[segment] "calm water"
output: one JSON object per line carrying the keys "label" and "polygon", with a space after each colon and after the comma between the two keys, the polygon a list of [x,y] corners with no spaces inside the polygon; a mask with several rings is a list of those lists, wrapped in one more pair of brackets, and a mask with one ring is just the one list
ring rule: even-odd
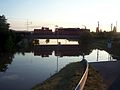
{"label": "calm water", "polygon": [[74,41],[70,41],[65,39],[57,39],[59,40],[55,39],[49,39],[48,44],[46,41],[48,40],[44,39],[40,39],[39,42],[40,45],[56,45],[59,41],[63,46],[63,44],[67,45],[65,44],[72,45],[70,44],[78,45],[78,42]]}
{"label": "calm water", "polygon": [[[80,60],[82,60],[82,56],[81,56],[83,51],[81,51],[83,47],[78,48],[77,46],[69,46],[59,47],[59,48],[56,46],[35,46],[35,47],[27,51],[25,51],[22,53],[16,53],[12,55],[10,55],[9,54],[8,59],[6,55],[1,58],[2,59],[7,61],[3,63],[4,65],[2,70],[1,68],[0,77],[0,90],[29,90],[35,85],[45,80],[57,72],[66,65],[72,62],[82,61]],[[89,60],[87,61],[90,62],[105,61],[116,60],[112,58],[111,57],[107,52],[103,50],[103,51],[96,49],[89,49],[89,51],[84,52],[85,54],[85,59]],[[71,41],[70,43],[72,43]],[[76,42],[75,44],[77,44]]]}

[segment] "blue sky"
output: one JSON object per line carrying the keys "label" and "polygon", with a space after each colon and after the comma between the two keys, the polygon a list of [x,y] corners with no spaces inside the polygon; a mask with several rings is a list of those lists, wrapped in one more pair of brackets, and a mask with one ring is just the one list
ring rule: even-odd
{"label": "blue sky", "polygon": [[1,16],[3,13],[7,18],[11,25],[11,28],[19,30],[26,29],[27,19],[29,23],[29,30],[33,30],[35,28],[39,28],[42,26],[47,26],[51,28],[54,28],[56,24],[57,25],[60,27],[78,27],[83,28],[82,24],[83,25],[85,25],[93,31],[95,31],[95,29],[97,25],[97,21],[101,21],[100,22],[101,29],[110,31],[110,25],[112,22],[114,26],[117,20],[118,24],[118,28],[119,30],[119,25],[120,15],[119,11],[120,5],[119,6],[120,2],[119,0],[0,0],[0,12]]}

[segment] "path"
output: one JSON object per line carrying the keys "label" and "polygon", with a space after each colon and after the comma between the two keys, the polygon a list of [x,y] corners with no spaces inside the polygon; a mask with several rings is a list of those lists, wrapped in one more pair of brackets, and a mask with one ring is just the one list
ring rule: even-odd
{"label": "path", "polygon": [[94,68],[96,70],[100,73],[108,89],[109,90],[120,90],[120,61],[109,61],[105,62],[94,62],[90,63]]}

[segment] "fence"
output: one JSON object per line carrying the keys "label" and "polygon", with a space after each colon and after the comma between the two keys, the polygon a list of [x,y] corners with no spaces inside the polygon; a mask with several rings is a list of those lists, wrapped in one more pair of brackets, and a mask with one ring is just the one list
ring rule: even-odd
{"label": "fence", "polygon": [[86,63],[84,64],[86,64],[86,68],[84,73],[80,81],[76,87],[75,90],[83,90],[83,89],[85,85],[85,83],[87,79],[88,73],[88,69],[89,65],[87,61],[87,60],[84,59]]}

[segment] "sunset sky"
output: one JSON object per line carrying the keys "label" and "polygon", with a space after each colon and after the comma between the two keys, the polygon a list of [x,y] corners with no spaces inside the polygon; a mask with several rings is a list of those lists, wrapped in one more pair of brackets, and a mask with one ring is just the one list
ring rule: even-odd
{"label": "sunset sky", "polygon": [[29,29],[29,30],[33,30],[35,28],[40,28],[41,26],[50,27],[51,29],[55,28],[55,25],[57,25],[60,27],[76,27],[85,28],[81,25],[86,25],[87,27],[88,28],[92,30],[90,31],[95,31],[97,24],[98,20],[100,23],[100,28],[103,30],[110,31],[110,27],[111,23],[114,25],[116,25],[116,20],[118,23],[118,32],[120,29],[120,10],[119,12],[120,4],[120,0],[0,0],[0,15],[5,15],[11,25],[11,28],[17,30],[26,30],[27,28],[27,21],[28,19]]}

